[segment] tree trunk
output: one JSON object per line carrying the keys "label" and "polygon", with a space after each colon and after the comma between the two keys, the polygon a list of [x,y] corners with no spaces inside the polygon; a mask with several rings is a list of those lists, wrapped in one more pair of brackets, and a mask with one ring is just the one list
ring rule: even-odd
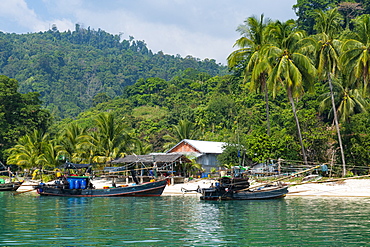
{"label": "tree trunk", "polygon": [[267,135],[270,136],[270,124],[269,111],[269,107],[268,90],[267,85],[268,84],[264,83],[265,84],[264,88],[265,94],[266,112],[267,129]]}
{"label": "tree trunk", "polygon": [[288,96],[290,103],[291,103],[294,116],[295,119],[298,132],[299,139],[302,151],[302,153],[305,165],[309,166],[308,165],[307,156],[305,150],[303,142],[302,133],[301,135],[301,130],[298,118],[296,113],[296,109],[295,106],[294,101],[291,90],[288,89]]}
{"label": "tree trunk", "polygon": [[267,135],[270,136],[270,124],[269,109],[269,105],[268,90],[266,80],[266,76],[264,73],[260,75],[260,79],[265,96],[266,112],[267,130]]}
{"label": "tree trunk", "polygon": [[343,169],[342,173],[342,177],[345,177],[346,173],[346,167],[345,160],[344,151],[342,143],[340,131],[337,114],[334,97],[333,89],[330,73],[328,76],[328,80],[330,91],[331,98],[333,111],[334,116],[334,120],[337,132],[339,145],[340,146],[342,162]]}

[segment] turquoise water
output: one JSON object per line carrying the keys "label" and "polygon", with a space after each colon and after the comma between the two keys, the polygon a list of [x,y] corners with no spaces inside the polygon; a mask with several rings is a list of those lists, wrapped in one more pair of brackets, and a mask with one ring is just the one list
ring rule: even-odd
{"label": "turquoise water", "polygon": [[27,192],[13,197],[11,192],[0,192],[0,246],[370,246],[370,198],[332,198],[288,197],[276,200],[246,201],[229,201],[213,202],[201,201],[196,196],[164,196],[156,198],[74,198],[40,197]]}

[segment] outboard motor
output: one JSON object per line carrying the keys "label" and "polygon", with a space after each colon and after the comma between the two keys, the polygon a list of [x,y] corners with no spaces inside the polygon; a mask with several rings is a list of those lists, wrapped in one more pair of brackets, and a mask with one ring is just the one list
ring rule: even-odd
{"label": "outboard motor", "polygon": [[37,190],[37,191],[39,194],[43,192],[43,187],[45,184],[46,183],[41,183],[43,182],[39,183]]}
{"label": "outboard motor", "polygon": [[136,176],[136,171],[132,169],[131,171],[130,169],[131,175],[134,181],[137,185],[140,184],[140,183]]}

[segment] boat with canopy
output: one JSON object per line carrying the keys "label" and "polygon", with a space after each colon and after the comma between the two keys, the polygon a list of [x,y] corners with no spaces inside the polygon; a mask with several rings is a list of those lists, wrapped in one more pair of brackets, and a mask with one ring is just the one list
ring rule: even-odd
{"label": "boat with canopy", "polygon": [[[151,197],[160,196],[168,183],[168,179],[164,179],[156,181],[155,180],[148,182],[142,183],[137,179],[135,169],[129,170],[135,183],[128,185],[117,186],[113,181],[112,186],[106,186],[102,188],[95,188],[91,176],[72,176],[74,175],[63,176],[59,178],[51,184],[41,183],[33,188],[37,190],[37,193],[43,196],[53,196],[76,197],[125,197],[129,196],[144,197]],[[86,172],[91,170],[91,164],[76,164],[68,163],[62,167],[66,169],[81,169],[85,168]]]}

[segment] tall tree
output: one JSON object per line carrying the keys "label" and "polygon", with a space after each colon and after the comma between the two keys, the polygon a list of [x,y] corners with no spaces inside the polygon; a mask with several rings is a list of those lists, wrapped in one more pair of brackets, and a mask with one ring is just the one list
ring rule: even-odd
{"label": "tall tree", "polygon": [[316,11],[316,21],[315,28],[318,33],[316,36],[317,44],[316,61],[316,65],[318,70],[319,78],[327,80],[329,86],[332,105],[334,120],[338,137],[338,142],[340,147],[342,162],[343,172],[342,176],[344,177],[346,173],[346,165],[344,152],[338,119],[333,89],[332,81],[332,77],[338,73],[339,63],[339,53],[340,41],[335,39],[335,35],[339,35],[339,31],[341,30],[340,22],[341,18],[337,10],[338,9],[331,9],[326,12],[319,10]]}
{"label": "tall tree", "polygon": [[37,98],[41,95],[37,93],[32,93],[22,94],[18,92],[18,81],[14,79],[11,79],[4,75],[0,75],[0,159],[5,159],[4,150],[14,145],[20,137],[25,135],[35,129],[39,129],[45,132],[50,122],[50,115],[48,112],[41,108],[41,101]]}
{"label": "tall tree", "polygon": [[368,90],[367,87],[370,81],[370,15],[364,15],[356,19],[354,32],[351,34],[352,38],[345,41],[342,47],[343,53],[341,56],[341,61],[343,65],[345,73],[350,75],[358,79],[362,82],[364,88],[363,92],[367,94]]}
{"label": "tall tree", "polygon": [[350,23],[350,21],[363,12],[364,9],[363,8],[361,4],[362,3],[346,2],[342,2],[338,4],[338,11],[342,13],[344,17],[345,23],[345,28],[348,29],[349,29]]}
{"label": "tall tree", "polygon": [[[307,158],[296,108],[295,104],[295,100],[302,96],[306,88],[309,90],[313,89],[313,81],[316,74],[316,70],[311,59],[301,51],[308,51],[313,44],[311,39],[305,39],[305,35],[303,31],[292,30],[292,32],[284,35],[280,35],[281,39],[277,40],[275,44],[267,46],[265,51],[270,63],[273,67],[272,71],[267,82],[275,96],[276,92],[281,86],[285,88],[290,104],[291,104],[297,128],[299,141],[302,149],[302,154],[305,164],[308,164]],[[277,27],[283,24],[279,22],[275,22]],[[283,28],[275,28],[276,33]]]}
{"label": "tall tree", "polygon": [[[333,92],[336,104],[337,114],[339,121],[344,123],[348,121],[350,116],[356,113],[365,112],[368,104],[360,90],[356,87],[354,83],[350,82],[349,79],[341,78],[342,79],[333,80],[332,84],[333,86]],[[322,111],[332,105],[331,98],[331,93],[327,93],[323,95],[325,98],[320,104],[320,110]],[[333,114],[334,110],[332,107],[330,113]]]}
{"label": "tall tree", "polygon": [[300,29],[302,29],[308,32],[308,34],[314,34],[315,29],[314,31],[315,18],[316,14],[315,15],[315,10],[320,10],[325,11],[331,8],[337,7],[336,6],[336,4],[341,1],[339,0],[297,0],[297,4],[293,5],[293,9],[294,9],[298,18],[297,22]]}
{"label": "tall tree", "polygon": [[268,41],[268,26],[272,21],[269,19],[264,19],[264,15],[262,14],[259,20],[254,16],[248,18],[244,21],[244,25],[240,25],[237,29],[240,33],[243,36],[237,40],[234,45],[235,46],[240,48],[228,55],[228,65],[231,69],[237,67],[242,70],[245,83],[250,76],[250,89],[256,91],[264,91],[266,106],[267,134],[270,135],[270,124],[268,94],[268,90],[266,82],[267,80],[267,76],[271,68],[267,62],[265,57],[261,52],[264,46]]}

